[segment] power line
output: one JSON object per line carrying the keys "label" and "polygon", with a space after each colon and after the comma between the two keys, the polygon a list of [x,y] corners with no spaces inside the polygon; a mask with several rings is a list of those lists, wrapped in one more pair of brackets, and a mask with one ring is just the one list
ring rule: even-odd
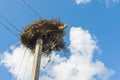
{"label": "power line", "polygon": [[[19,66],[18,66],[18,74],[20,74],[20,72],[22,68],[23,62],[24,61],[26,55],[25,55],[26,54],[26,50],[28,49],[26,47],[24,52],[22,58],[20,57],[18,63],[19,63]],[[19,80],[19,77],[16,78]],[[20,63],[19,63],[20,62]]]}
{"label": "power line", "polygon": [[38,14],[36,10],[35,12],[35,9],[31,7],[33,6],[31,6],[24,0],[22,0],[25,5],[29,7],[28,8],[36,14],[36,17],[37,15],[40,19],[41,18],[39,14]]}
{"label": "power line", "polygon": [[23,71],[23,76],[22,80],[25,80],[25,74],[27,70],[28,65],[30,58],[30,53],[28,56],[28,59],[26,63],[24,73]]}
{"label": "power line", "polygon": [[16,30],[20,32],[21,32],[17,27],[12,24],[9,20],[2,15],[0,13],[0,17],[1,17],[10,25]]}
{"label": "power line", "polygon": [[19,36],[9,28],[3,23],[0,21],[0,24],[10,32],[17,37]]}
{"label": "power line", "polygon": [[[3,24],[3,28],[4,27],[14,35],[18,37],[18,35],[9,28],[4,24],[1,22],[0,23],[2,26]],[[71,44],[71,45],[84,44],[90,44],[88,43],[74,43],[76,44]],[[59,31],[57,30],[48,30],[49,31]],[[47,31],[47,30],[46,30],[46,31]]]}
{"label": "power line", "polygon": [[71,46],[75,45],[84,44],[89,44],[91,43],[87,43],[81,42],[82,43],[77,43],[71,44],[67,43],[66,45],[71,45]]}

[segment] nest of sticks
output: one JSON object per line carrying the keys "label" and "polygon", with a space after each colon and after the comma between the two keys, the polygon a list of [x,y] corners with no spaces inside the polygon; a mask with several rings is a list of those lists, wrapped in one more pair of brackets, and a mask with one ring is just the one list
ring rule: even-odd
{"label": "nest of sticks", "polygon": [[48,55],[53,51],[64,51],[66,50],[65,43],[63,39],[63,38],[65,34],[64,29],[67,27],[66,24],[63,23],[55,19],[47,20],[49,19],[41,19],[37,21],[36,22],[29,25],[25,27],[24,31],[22,32],[20,36],[21,42],[24,46],[28,48],[34,52],[35,51],[35,47],[37,39],[40,38],[43,40],[42,52],[47,55]]}

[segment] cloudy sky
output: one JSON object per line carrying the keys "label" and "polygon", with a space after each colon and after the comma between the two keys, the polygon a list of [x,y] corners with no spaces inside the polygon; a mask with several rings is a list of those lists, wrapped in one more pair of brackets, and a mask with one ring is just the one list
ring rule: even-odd
{"label": "cloudy sky", "polygon": [[[52,62],[48,63],[49,58],[42,55],[42,59],[40,71],[40,80],[120,80],[120,57],[119,59],[120,53],[120,36],[119,38],[120,30],[120,0],[57,0],[59,1],[54,0],[50,1],[51,0],[33,0],[35,1],[28,0],[24,0],[28,3],[26,4],[23,0],[14,0],[10,1],[6,0],[2,0],[1,2],[0,0],[0,38],[1,42],[0,49],[0,80],[30,80],[31,78],[31,73],[33,61],[33,55],[29,50],[22,46],[19,40],[19,36],[24,27],[29,24],[41,18],[46,18],[50,19],[54,18],[60,20],[68,25],[64,39],[67,45],[67,50],[66,55],[63,53],[57,52],[53,52],[51,56],[51,61]],[[13,32],[11,32],[4,26],[6,26]],[[16,30],[13,26],[18,27],[16,28],[20,30]],[[31,5],[27,7],[27,4]]]}

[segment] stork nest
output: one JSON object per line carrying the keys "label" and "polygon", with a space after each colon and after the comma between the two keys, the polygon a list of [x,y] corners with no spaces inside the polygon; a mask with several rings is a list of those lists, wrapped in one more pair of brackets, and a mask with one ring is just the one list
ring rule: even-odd
{"label": "stork nest", "polygon": [[64,29],[67,27],[66,24],[63,23],[55,19],[50,20],[44,19],[43,19],[36,21],[37,22],[31,24],[26,27],[25,28],[23,32],[22,32],[20,36],[21,40],[21,43],[26,47],[33,51],[35,51],[35,47],[37,39],[40,38],[43,40],[42,51],[43,53],[49,55],[53,50],[56,51],[64,51],[66,50],[65,43],[63,39],[63,38],[65,34]]}

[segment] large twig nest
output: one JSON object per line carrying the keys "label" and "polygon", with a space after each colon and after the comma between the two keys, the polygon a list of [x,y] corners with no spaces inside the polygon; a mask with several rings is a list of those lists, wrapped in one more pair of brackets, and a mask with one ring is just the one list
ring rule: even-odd
{"label": "large twig nest", "polygon": [[50,20],[44,19],[42,19],[34,23],[27,26],[21,34],[21,43],[25,46],[33,51],[35,50],[36,41],[39,37],[40,38],[43,40],[43,44],[42,48],[43,47],[42,49],[43,53],[47,54],[48,56],[51,52],[51,51],[55,50],[56,51],[64,51],[66,49],[64,40],[63,39],[64,33],[65,35],[64,29],[66,28],[66,24],[62,23],[59,21],[54,19]]}

